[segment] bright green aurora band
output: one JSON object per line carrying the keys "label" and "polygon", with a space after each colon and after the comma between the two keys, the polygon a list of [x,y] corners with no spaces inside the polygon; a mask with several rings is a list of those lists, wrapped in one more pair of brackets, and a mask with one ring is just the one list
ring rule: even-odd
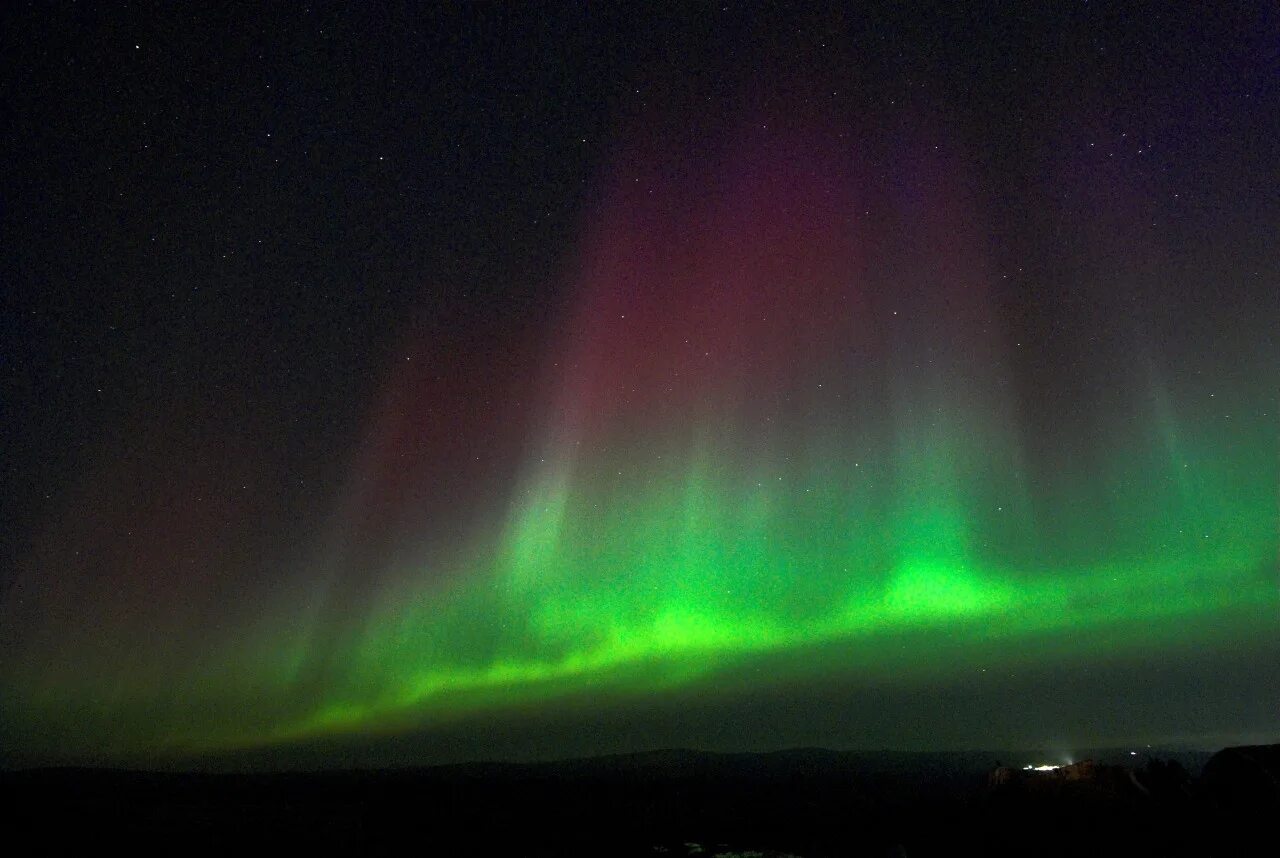
{"label": "bright green aurora band", "polygon": [[[765,682],[741,673],[757,662],[820,681],[909,682],[1023,660],[1074,660],[1265,639],[1277,628],[1277,355],[1218,333],[1183,354],[1163,353],[1154,332],[1134,329],[1124,343],[1080,342],[1082,383],[1056,398],[1041,389],[1065,383],[1061,373],[1038,377],[1019,360],[1020,344],[995,325],[988,243],[955,163],[907,158],[894,182],[870,186],[831,149],[801,138],[739,158],[694,191],[658,170],[622,174],[584,239],[574,310],[546,354],[520,480],[495,502],[480,535],[433,535],[431,520],[412,524],[436,546],[431,552],[400,551],[384,568],[349,570],[335,559],[361,538],[351,512],[292,585],[262,596],[198,650],[140,605],[114,631],[30,633],[27,661],[5,668],[6,716],[22,740],[130,756],[212,752],[352,733],[422,729],[537,701],[547,706],[589,692],[618,697],[676,694],[703,684]],[[372,447],[404,442],[384,416],[371,427]],[[842,213],[872,205],[890,213],[876,230]],[[357,487],[387,478],[377,465],[357,466]]]}

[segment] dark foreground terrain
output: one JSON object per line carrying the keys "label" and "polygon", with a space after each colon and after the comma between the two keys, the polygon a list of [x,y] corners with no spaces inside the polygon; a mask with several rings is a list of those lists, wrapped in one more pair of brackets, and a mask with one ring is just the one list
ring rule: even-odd
{"label": "dark foreground terrain", "polygon": [[670,751],[543,764],[475,764],[399,770],[264,774],[177,774],[88,769],[39,769],[0,773],[6,843],[31,843],[22,854],[60,853],[71,847],[182,850],[357,847],[420,854],[669,856],[704,855],[803,856],[981,854],[1161,855],[1280,854],[1280,745],[1200,754],[1094,754],[1090,761],[1047,772],[1025,771],[1023,755],[984,754],[850,753],[808,749],[755,755]]}

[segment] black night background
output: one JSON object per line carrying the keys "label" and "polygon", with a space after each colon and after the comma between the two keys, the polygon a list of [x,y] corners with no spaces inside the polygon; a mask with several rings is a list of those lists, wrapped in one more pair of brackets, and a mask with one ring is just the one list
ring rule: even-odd
{"label": "black night background", "polygon": [[[1271,3],[7,4],[0,15],[0,110],[3,114],[0,396],[0,756],[9,795],[54,796],[53,765],[156,772],[364,770],[390,796],[417,770],[447,793],[453,775],[520,803],[526,771],[590,804],[593,785],[617,776],[652,799],[628,841],[687,853],[663,778],[779,808],[754,787],[820,771],[823,797],[854,781],[905,820],[921,771],[977,772],[1002,789],[1035,793],[1090,757],[1087,781],[1108,808],[1125,769],[1160,814],[1208,814],[1238,758],[1205,766],[1219,748],[1251,746],[1275,785],[1280,716],[1280,8]],[[832,855],[848,831],[791,842],[779,826],[749,828],[758,847]],[[865,843],[916,853],[893,825]],[[234,814],[224,809],[158,825],[218,825]],[[726,814],[723,854],[749,846]]]}

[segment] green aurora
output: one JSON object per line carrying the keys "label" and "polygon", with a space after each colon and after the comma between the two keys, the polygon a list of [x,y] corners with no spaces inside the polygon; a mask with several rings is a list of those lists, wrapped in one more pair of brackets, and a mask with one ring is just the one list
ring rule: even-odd
{"label": "green aurora", "polygon": [[[3,673],[7,730],[12,746],[115,758],[157,758],[277,745],[334,736],[419,730],[525,705],[553,706],[587,692],[622,700],[683,693],[709,684],[769,681],[743,671],[760,662],[815,681],[906,683],[1025,660],[1068,661],[1189,647],[1225,648],[1273,638],[1280,613],[1276,361],[1245,342],[1223,348],[1214,338],[1192,357],[1161,354],[1111,372],[1105,347],[1092,370],[1097,393],[1063,393],[1064,405],[1033,424],[1013,386],[1016,346],[989,332],[992,300],[971,287],[993,277],[981,263],[982,234],[946,190],[896,210],[911,234],[845,235],[835,228],[822,168],[810,182],[781,168],[745,179],[684,218],[702,224],[695,240],[670,245],[689,224],[652,227],[625,194],[609,203],[584,255],[579,299],[561,348],[546,351],[539,405],[517,482],[488,503],[484,526],[438,537],[439,550],[405,549],[372,570],[337,559],[363,535],[341,522],[313,553],[314,565],[250,594],[223,590],[217,626],[149,604],[145,586],[69,596],[36,578],[24,581],[5,607],[28,631]],[[853,303],[832,302],[853,271],[861,284]],[[401,437],[379,417],[369,431],[375,439]],[[406,514],[402,535],[436,526]],[[358,511],[367,502],[354,490],[341,506]],[[1191,364],[1210,367],[1206,380],[1192,380]],[[377,467],[354,482],[386,480]],[[667,201],[685,199],[674,181]],[[414,456],[444,457],[429,445]]]}

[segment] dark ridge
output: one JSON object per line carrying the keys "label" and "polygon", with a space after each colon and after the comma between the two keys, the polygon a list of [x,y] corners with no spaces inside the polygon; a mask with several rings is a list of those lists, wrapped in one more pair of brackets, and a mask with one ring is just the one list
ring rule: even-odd
{"label": "dark ridge", "polygon": [[1173,750],[1111,750],[1043,773],[1026,768],[1028,755],[1015,752],[851,752],[809,747],[761,753],[726,753],[676,749],[537,763],[480,762],[404,769],[235,773],[158,772],[84,768],[46,768],[0,772],[0,795],[15,843],[33,836],[53,851],[85,846],[239,848],[264,845],[386,849],[414,841],[427,850],[461,842],[477,854],[677,856],[689,855],[826,856],[857,854],[933,855],[980,850],[988,854],[1075,854],[1086,841],[1089,854],[1157,855],[1230,853],[1280,812],[1280,746],[1227,748],[1213,755]]}

